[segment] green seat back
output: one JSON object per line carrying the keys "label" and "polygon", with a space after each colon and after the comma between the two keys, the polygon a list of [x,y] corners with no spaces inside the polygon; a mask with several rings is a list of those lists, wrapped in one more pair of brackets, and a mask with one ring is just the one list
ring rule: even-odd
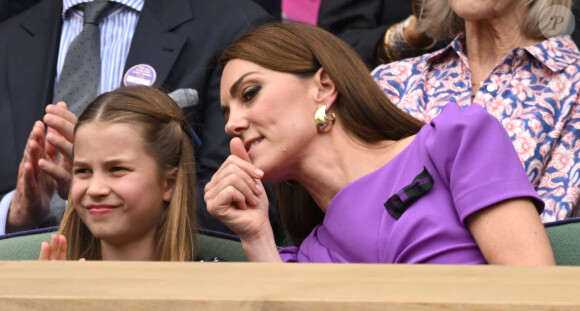
{"label": "green seat back", "polygon": [[[546,224],[546,228],[552,247],[557,265],[580,265],[580,218],[566,221]],[[198,233],[197,236],[197,258],[205,260],[210,260],[217,258],[227,261],[248,261],[240,242],[224,238]],[[34,260],[38,259],[41,241],[49,241],[51,236],[55,232],[47,232],[28,235],[18,236],[0,240],[0,260]]]}
{"label": "green seat back", "polygon": [[569,265],[580,266],[580,218],[559,222],[546,224],[546,228],[552,247],[557,265]]}
{"label": "green seat back", "polygon": [[46,233],[41,233],[19,236],[12,237],[0,240],[0,260],[37,260],[39,256],[41,241],[50,241],[51,235],[56,232],[44,232]]}
{"label": "green seat back", "polygon": [[[209,261],[215,258],[227,261],[248,261],[239,241],[198,233],[197,236],[197,255],[198,259]],[[13,237],[4,239],[0,239],[0,260],[37,260],[39,255],[40,247],[42,241],[49,241],[51,237],[55,232],[47,232]]]}
{"label": "green seat back", "polygon": [[207,260],[212,260],[216,258],[227,261],[248,261],[248,260],[241,246],[241,242],[199,233],[197,235],[197,248],[196,255],[198,259]]}

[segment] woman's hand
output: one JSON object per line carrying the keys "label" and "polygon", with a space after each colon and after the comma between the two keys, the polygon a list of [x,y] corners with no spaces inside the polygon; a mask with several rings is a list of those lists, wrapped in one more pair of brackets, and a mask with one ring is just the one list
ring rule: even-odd
{"label": "woman's hand", "polygon": [[433,45],[434,41],[433,39],[429,37],[424,33],[419,31],[420,24],[419,26],[420,21],[424,18],[424,10],[425,0],[411,0],[412,10],[412,15],[403,31],[403,35],[406,41],[411,45],[416,48],[424,48]]}
{"label": "woman's hand", "polygon": [[268,199],[261,181],[264,173],[252,164],[240,138],[233,138],[230,144],[231,156],[225,161],[206,186],[204,200],[206,201],[208,212],[221,221],[240,237],[243,246],[249,259],[253,261],[280,261],[268,215]]}
{"label": "woman's hand", "polygon": [[67,260],[67,242],[65,237],[66,236],[62,235],[52,234],[50,243],[45,241],[43,243],[42,241],[40,253],[39,260]]}

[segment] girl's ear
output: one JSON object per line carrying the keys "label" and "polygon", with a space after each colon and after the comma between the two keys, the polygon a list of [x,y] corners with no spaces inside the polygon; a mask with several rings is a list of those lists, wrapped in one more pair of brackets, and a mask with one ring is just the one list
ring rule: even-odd
{"label": "girl's ear", "polygon": [[313,79],[317,89],[316,100],[317,104],[326,106],[327,110],[331,108],[335,101],[337,97],[337,91],[334,83],[330,78],[324,69],[325,68],[320,68],[314,75]]}
{"label": "girl's ear", "polygon": [[174,190],[177,176],[177,168],[174,168],[168,171],[167,171],[162,182],[163,192],[163,201],[167,203],[168,202],[170,202],[173,195]]}

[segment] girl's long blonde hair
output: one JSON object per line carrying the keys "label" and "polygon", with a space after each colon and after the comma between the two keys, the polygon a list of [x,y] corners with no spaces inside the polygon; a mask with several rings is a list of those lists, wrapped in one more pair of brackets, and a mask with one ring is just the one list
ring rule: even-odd
{"label": "girl's long blonde hair", "polygon": [[[139,86],[121,88],[101,95],[89,104],[78,120],[74,132],[84,125],[91,122],[125,123],[140,127],[146,143],[145,150],[157,163],[160,175],[175,169],[174,191],[172,198],[166,207],[165,212],[156,229],[154,245],[154,260],[163,261],[186,261],[194,259],[195,241],[195,163],[192,144],[192,133],[179,106],[165,92],[149,87]],[[66,237],[68,242],[68,251],[67,258],[75,260],[82,258],[89,260],[101,260],[100,241],[92,235],[77,213],[70,196],[60,228],[60,233]]]}

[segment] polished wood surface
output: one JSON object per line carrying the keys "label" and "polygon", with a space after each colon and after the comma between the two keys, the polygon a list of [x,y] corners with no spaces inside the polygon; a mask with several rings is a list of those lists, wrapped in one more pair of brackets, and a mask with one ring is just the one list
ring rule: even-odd
{"label": "polished wood surface", "polygon": [[0,310],[237,310],[580,310],[580,267],[528,267],[428,265],[312,264],[211,263],[111,262],[68,262],[0,261]]}

